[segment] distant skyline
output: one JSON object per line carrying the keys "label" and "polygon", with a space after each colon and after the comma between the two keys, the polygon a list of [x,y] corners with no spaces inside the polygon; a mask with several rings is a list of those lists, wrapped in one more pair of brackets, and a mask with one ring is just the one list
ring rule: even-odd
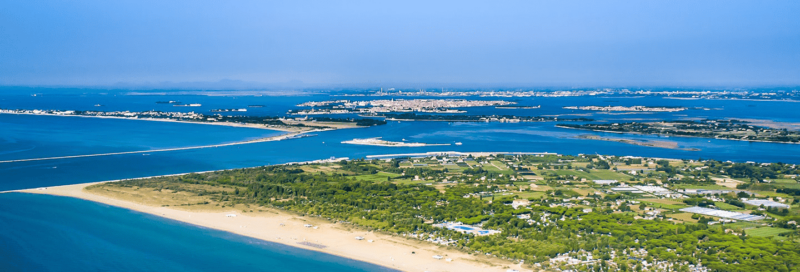
{"label": "distant skyline", "polygon": [[705,86],[718,87],[799,86],[800,78],[800,1],[505,1],[494,3],[471,1],[436,2],[410,1],[395,2],[355,1],[148,1],[0,1],[0,86],[94,86],[141,87],[176,86],[226,88],[385,86],[410,87],[538,87]]}

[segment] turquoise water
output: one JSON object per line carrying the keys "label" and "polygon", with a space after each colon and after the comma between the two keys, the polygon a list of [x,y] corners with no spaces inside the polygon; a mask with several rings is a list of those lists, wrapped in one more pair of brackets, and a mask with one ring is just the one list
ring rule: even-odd
{"label": "turquoise water", "polygon": [[[800,163],[800,145],[758,143],[712,139],[609,134],[556,128],[554,123],[487,123],[391,122],[384,126],[321,132],[316,137],[213,148],[152,153],[147,156],[136,154],[8,163],[0,163],[0,191],[189,172],[236,168],[338,157],[360,158],[368,155],[438,151],[477,151],[552,152],[564,154],[603,154],[692,159],[707,158],[722,160]],[[20,194],[0,194],[0,271],[81,270],[108,271],[212,271],[227,270],[288,271],[329,271],[378,270],[382,268],[300,249],[276,245],[104,205],[69,198]],[[159,149],[224,143],[277,135],[276,131],[194,124],[69,117],[0,115],[0,160],[6,160]],[[768,119],[786,122],[800,122],[800,103],[788,102],[679,100],[647,97],[642,98],[571,97],[567,98],[526,98],[519,101],[523,105],[542,105],[541,109],[499,110],[490,107],[465,109],[474,114],[557,115],[565,117],[585,117],[611,121],[642,121],[663,119],[736,118]],[[116,92],[101,94],[79,90],[52,90],[33,97],[27,89],[0,93],[0,108],[102,110],[121,110],[206,111],[217,108],[240,108],[249,105],[264,105],[264,108],[248,108],[249,115],[281,115],[299,103],[311,100],[342,99],[322,94],[298,97],[217,97],[190,95],[167,95],[129,96]],[[707,107],[715,110],[695,110],[673,113],[611,115],[563,110],[562,106],[629,105]],[[645,140],[665,140],[678,142],[682,148],[701,148],[700,152],[647,147],[611,142],[575,139],[580,133]],[[463,143],[463,145],[405,148],[347,145],[340,141],[367,137],[382,137],[388,140],[433,143]],[[172,107],[154,102],[169,100],[204,104],[199,108]]]}
{"label": "turquoise water", "polygon": [[133,211],[71,198],[17,193],[0,194],[0,267],[0,271],[334,271],[390,271],[390,269],[317,252],[271,243],[187,224]]}

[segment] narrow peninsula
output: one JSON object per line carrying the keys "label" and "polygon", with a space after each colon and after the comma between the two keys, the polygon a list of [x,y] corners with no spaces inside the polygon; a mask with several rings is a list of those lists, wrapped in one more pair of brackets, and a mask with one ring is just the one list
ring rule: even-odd
{"label": "narrow peninsula", "polygon": [[278,130],[292,132],[303,132],[374,126],[387,124],[385,120],[366,118],[362,119],[344,118],[311,118],[307,117],[299,118],[291,118],[272,116],[225,115],[219,114],[208,115],[192,112],[173,112],[151,111],[134,112],[128,111],[89,111],[67,110],[48,110],[0,109],[0,114],[14,114],[60,116],[94,117],[99,118],[111,118],[179,122],[195,123],[256,128]]}
{"label": "narrow peninsula", "polygon": [[650,122],[642,123],[633,122],[623,123],[599,123],[577,124],[558,124],[557,127],[575,129],[580,129],[604,132],[623,133],[654,134],[668,136],[700,137],[733,140],[760,142],[791,143],[795,144],[800,143],[800,132],[784,128],[780,129],[754,125],[748,121],[736,120],[673,121]]}

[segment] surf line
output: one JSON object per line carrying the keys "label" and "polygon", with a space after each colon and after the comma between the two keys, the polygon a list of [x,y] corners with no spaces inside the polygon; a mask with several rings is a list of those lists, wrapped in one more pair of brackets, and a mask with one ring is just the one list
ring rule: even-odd
{"label": "surf line", "polygon": [[136,151],[132,151],[108,153],[93,154],[52,157],[39,158],[21,159],[0,161],[0,163],[8,163],[21,162],[36,161],[53,160],[77,158],[92,157],[134,154],[158,152],[176,151],[198,149],[220,147],[265,142],[282,140],[296,138],[302,133],[288,133],[288,134],[252,140],[229,143],[210,145],[185,147]]}

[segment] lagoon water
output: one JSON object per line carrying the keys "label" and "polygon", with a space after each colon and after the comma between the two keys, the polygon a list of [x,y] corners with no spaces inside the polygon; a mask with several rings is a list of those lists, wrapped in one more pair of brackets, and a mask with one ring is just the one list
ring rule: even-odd
{"label": "lagoon water", "polygon": [[[710,158],[721,160],[800,163],[800,145],[644,135],[622,135],[555,128],[555,122],[506,124],[499,123],[391,122],[384,126],[321,132],[314,137],[213,148],[151,153],[7,163],[0,163],[0,191],[159,175],[257,166],[338,157],[360,158],[368,155],[438,151],[484,151],[551,152],[565,154],[606,154],[689,159]],[[244,270],[327,270],[332,271],[358,269],[373,270],[378,268],[340,258],[316,256],[307,251],[282,247],[94,203],[67,198],[18,194],[0,194],[0,266],[12,270]],[[277,131],[196,124],[72,117],[0,115],[0,161],[8,160],[193,146],[233,142],[276,135]],[[563,118],[583,117],[612,121],[642,121],[662,119],[734,118],[745,119],[766,119],[800,124],[799,102],[683,100],[652,97],[637,98],[603,97],[565,97],[561,98],[525,98],[518,101],[522,105],[542,105],[540,109],[511,110],[489,107],[465,109],[473,114],[558,115]],[[305,101],[314,100],[343,99],[325,94],[298,96],[271,96],[126,95],[122,92],[84,92],[80,90],[46,90],[14,89],[0,94],[0,108],[19,109],[122,110],[207,111],[217,108],[243,108],[249,105],[265,105],[259,108],[248,108],[248,115],[279,115]],[[703,107],[710,110],[691,110],[674,113],[641,113],[620,115],[566,110],[561,107],[583,105],[626,105]],[[664,140],[677,142],[681,147],[702,149],[692,151],[647,147],[604,141],[575,139],[580,133],[645,140]],[[368,137],[382,137],[388,140],[433,143],[464,143],[459,145],[407,148],[347,145],[340,141]],[[154,102],[171,100],[204,104],[199,108],[175,107]],[[290,265],[298,262],[309,264],[298,268]],[[188,261],[193,259],[202,259],[200,266]],[[372,97],[355,97],[354,100],[366,100]],[[145,238],[154,235],[160,239]]]}

